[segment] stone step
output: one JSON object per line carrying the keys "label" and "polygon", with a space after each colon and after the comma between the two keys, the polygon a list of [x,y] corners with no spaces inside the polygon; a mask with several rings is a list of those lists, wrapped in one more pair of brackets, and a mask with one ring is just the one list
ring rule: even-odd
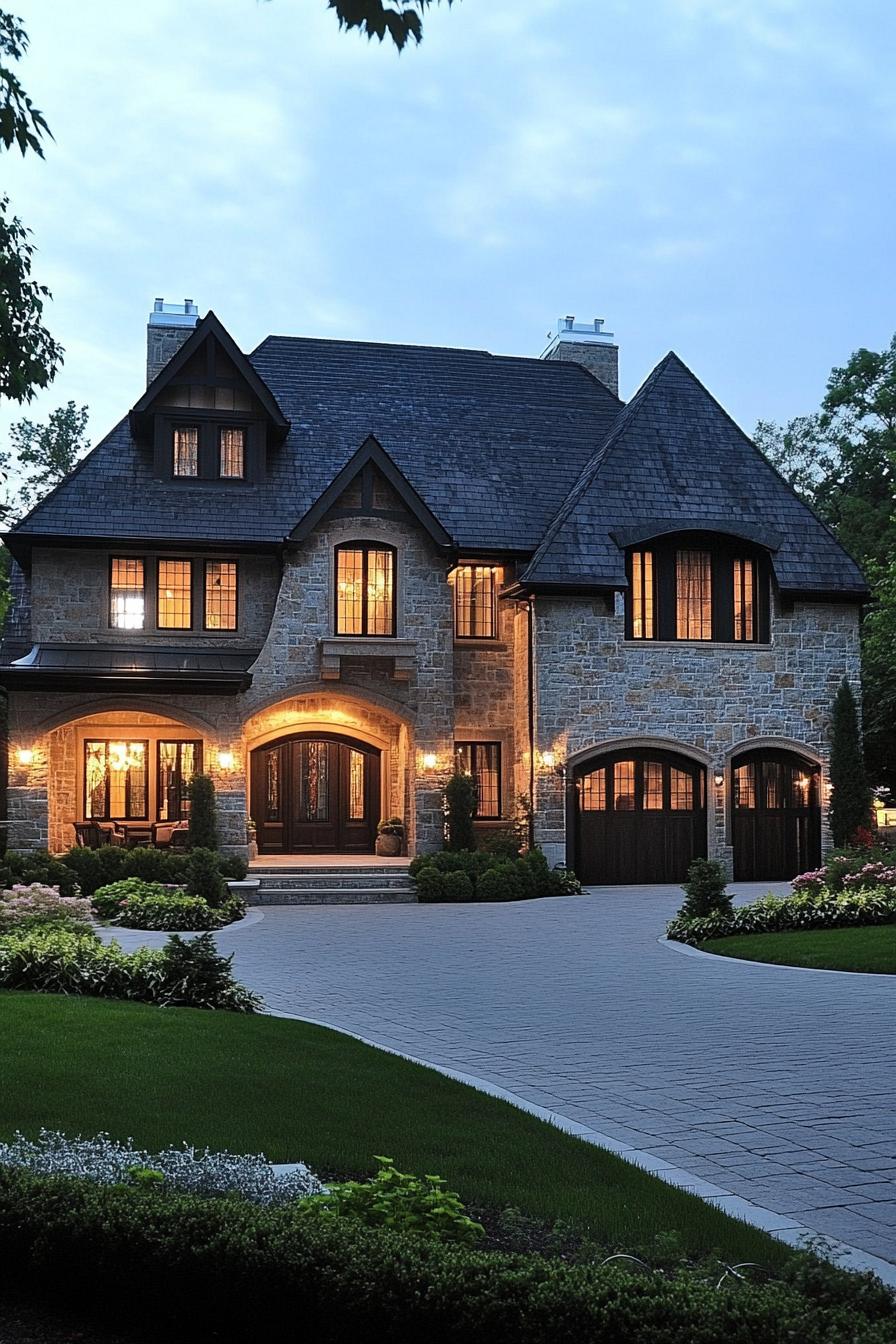
{"label": "stone step", "polygon": [[261,887],[246,901],[249,906],[268,905],[392,904],[397,903],[417,903],[417,896],[412,888],[357,887],[345,889],[326,887],[314,889],[266,889]]}
{"label": "stone step", "polygon": [[262,876],[256,879],[264,890],[281,890],[304,889],[311,890],[336,888],[340,889],[367,888],[375,887],[389,889],[412,889],[412,883],[406,874],[395,877],[383,878],[376,874],[357,875],[353,874],[321,875],[294,875]]}

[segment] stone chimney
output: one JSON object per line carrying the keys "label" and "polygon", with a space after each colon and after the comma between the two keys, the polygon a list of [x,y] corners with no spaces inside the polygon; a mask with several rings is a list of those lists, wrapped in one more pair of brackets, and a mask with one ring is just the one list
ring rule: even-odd
{"label": "stone chimney", "polygon": [[151,383],[180,347],[189,337],[199,320],[197,305],[190,299],[185,299],[183,304],[167,303],[161,298],[155,298],[153,310],[149,317],[147,332],[147,386]]}
{"label": "stone chimney", "polygon": [[612,333],[603,330],[604,319],[594,319],[592,324],[576,324],[575,317],[571,315],[558,320],[557,331],[540,357],[545,359],[573,361],[583,366],[616,395],[618,395],[618,346]]}

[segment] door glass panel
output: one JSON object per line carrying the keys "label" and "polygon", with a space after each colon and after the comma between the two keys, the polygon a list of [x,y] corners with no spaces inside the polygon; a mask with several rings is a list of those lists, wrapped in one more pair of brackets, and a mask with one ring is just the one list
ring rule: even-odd
{"label": "door glass panel", "polygon": [[605,811],[607,806],[606,791],[606,768],[601,768],[588,774],[582,779],[580,793],[581,811]]}
{"label": "door glass panel", "polygon": [[751,763],[736,767],[734,771],[734,807],[738,809],[754,809],[756,805],[755,766]]}
{"label": "door glass panel", "polygon": [[644,810],[662,810],[663,804],[663,767],[661,763],[652,761],[645,761],[643,767],[643,782],[642,805]]}
{"label": "door glass panel", "polygon": [[328,788],[329,762],[328,745],[324,742],[305,742],[300,744],[298,789],[299,795],[298,815],[300,820],[309,821],[326,821],[328,817]]}
{"label": "door glass panel", "polygon": [[106,741],[88,741],[85,745],[85,816],[87,820],[106,817]]}
{"label": "door glass panel", "polygon": [[767,810],[781,809],[784,805],[783,794],[782,766],[777,762],[764,761],[761,766],[763,798],[764,805]]}
{"label": "door glass panel", "polygon": [[280,790],[280,749],[275,749],[266,753],[265,808],[265,816],[267,821],[279,821],[281,817]]}
{"label": "door glass panel", "polygon": [[365,759],[363,753],[352,749],[350,753],[349,766],[349,819],[363,821],[365,817],[365,791],[364,787],[365,779],[364,767]]}
{"label": "door glass panel", "polygon": [[635,764],[633,760],[616,762],[612,768],[614,775],[614,807],[616,811],[629,811],[635,809]]}
{"label": "door glass panel", "polygon": [[689,811],[694,809],[694,782],[691,773],[671,767],[670,772],[670,803],[672,810],[682,810]]}

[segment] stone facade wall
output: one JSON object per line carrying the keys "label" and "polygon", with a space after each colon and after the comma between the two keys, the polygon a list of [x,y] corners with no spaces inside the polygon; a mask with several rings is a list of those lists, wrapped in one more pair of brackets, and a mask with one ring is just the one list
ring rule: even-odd
{"label": "stone facade wall", "polygon": [[517,739],[515,674],[517,629],[514,603],[498,603],[498,640],[457,641],[453,645],[453,668],[455,717],[455,741],[498,741],[501,745],[502,786],[502,813],[511,817],[515,807],[518,745]]}
{"label": "stone facade wall", "polygon": [[[801,745],[823,762],[823,797],[827,795],[828,722],[834,694],[844,674],[859,691],[859,611],[855,605],[807,602],[784,608],[774,600],[770,645],[696,644],[625,641],[623,615],[602,599],[538,599],[536,605],[536,648],[537,752],[553,751],[560,762],[574,760],[617,739],[660,739],[693,751],[709,766],[710,854],[730,864],[729,820],[726,814],[730,755],[735,748],[765,739]],[[551,770],[540,768],[537,773],[537,835],[553,863],[566,858],[566,783]],[[725,773],[725,786],[714,787],[712,775],[717,768]]]}

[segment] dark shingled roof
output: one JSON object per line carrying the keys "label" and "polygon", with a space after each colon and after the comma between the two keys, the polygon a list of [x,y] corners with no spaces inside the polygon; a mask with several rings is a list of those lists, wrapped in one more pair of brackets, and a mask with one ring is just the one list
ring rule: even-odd
{"label": "dark shingled roof", "polygon": [[583,471],[523,575],[522,582],[534,585],[596,585],[612,588],[626,587],[624,547],[663,533],[696,529],[733,533],[768,547],[779,585],[784,591],[847,592],[862,597],[867,589],[862,573],[824,524],[805,505],[680,359],[672,352],[661,361],[617,419],[610,435]]}
{"label": "dark shingled roof", "polygon": [[43,537],[104,538],[254,546],[283,542],[365,442],[372,435],[459,550],[535,553],[523,578],[531,584],[625,586],[623,549],[640,538],[695,527],[737,532],[769,547],[782,589],[864,595],[866,586],[857,566],[677,357],[667,355],[626,408],[596,378],[573,362],[497,356],[480,351],[270,336],[248,358],[291,425],[285,441],[268,447],[268,474],[262,485],[174,484],[154,478],[152,446],[133,441],[127,418],[9,535],[23,544]]}

